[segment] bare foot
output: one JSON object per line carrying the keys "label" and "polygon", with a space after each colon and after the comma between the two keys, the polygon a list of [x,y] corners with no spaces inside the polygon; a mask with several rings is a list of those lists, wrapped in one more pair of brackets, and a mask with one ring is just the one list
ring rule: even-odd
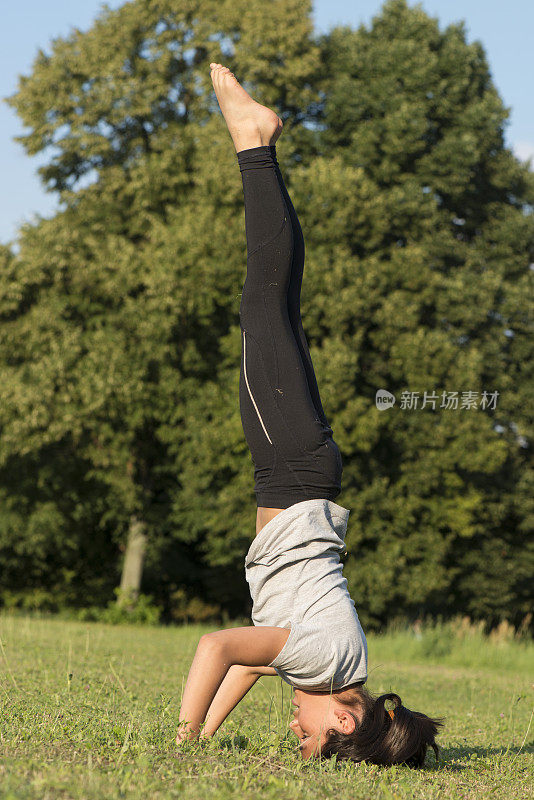
{"label": "bare foot", "polygon": [[282,121],[275,112],[252,99],[228,68],[213,61],[210,65],[212,81],[219,104],[237,152],[241,150],[263,145],[274,145],[281,133],[283,125]]}

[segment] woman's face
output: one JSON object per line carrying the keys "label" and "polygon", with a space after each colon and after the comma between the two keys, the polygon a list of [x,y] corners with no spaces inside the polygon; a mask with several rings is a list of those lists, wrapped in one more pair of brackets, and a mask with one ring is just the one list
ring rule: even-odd
{"label": "woman's face", "polygon": [[295,687],[292,702],[294,709],[294,717],[289,726],[300,741],[299,749],[304,760],[319,755],[326,741],[326,733],[331,727],[348,734],[355,730],[355,722],[351,713],[357,713],[358,711],[338,703],[333,695],[326,693],[304,691]]}

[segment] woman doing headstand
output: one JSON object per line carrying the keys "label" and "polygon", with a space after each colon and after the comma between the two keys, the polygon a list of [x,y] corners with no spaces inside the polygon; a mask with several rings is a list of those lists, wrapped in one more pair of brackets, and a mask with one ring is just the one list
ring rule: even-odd
{"label": "woman doing headstand", "polygon": [[[404,707],[396,693],[375,698],[363,687],[367,677],[367,644],[340,564],[349,511],[333,501],[341,491],[342,459],[323,409],[300,314],[300,296],[304,264],[304,241],[299,221],[280,172],[275,144],[282,131],[282,122],[274,112],[254,101],[225,66],[210,64],[214,88],[235,147],[243,184],[247,249],[247,272],[240,305],[241,357],[239,396],[242,425],[253,460],[257,507],[256,536],[245,557],[245,571],[253,602],[253,626],[216,631],[201,637],[184,690],[177,743],[187,738],[210,737],[261,675],[277,675],[294,687],[294,718],[289,726],[298,738],[302,758],[320,755],[386,764],[405,762],[417,767],[423,764],[428,744],[438,753],[434,738],[440,722]],[[391,700],[395,708],[386,710],[385,701]]]}

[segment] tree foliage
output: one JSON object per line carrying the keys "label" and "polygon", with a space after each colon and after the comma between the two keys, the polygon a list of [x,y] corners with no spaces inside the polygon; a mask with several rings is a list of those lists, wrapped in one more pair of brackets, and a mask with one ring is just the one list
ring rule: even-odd
{"label": "tree foliage", "polygon": [[[44,591],[78,605],[107,600],[120,572],[121,554],[133,516],[147,524],[148,548],[143,585],[172,617],[172,597],[197,597],[232,614],[245,614],[248,602],[242,559],[255,528],[252,465],[242,431],[237,400],[240,344],[238,312],[246,259],[242,190],[235,155],[210,82],[209,61],[225,62],[259,101],[274,107],[286,123],[277,153],[307,240],[302,313],[326,412],[344,456],[343,492],[337,500],[351,510],[344,571],[363,622],[377,626],[396,614],[468,612],[474,616],[518,618],[528,612],[532,563],[532,418],[529,414],[532,304],[528,276],[534,248],[532,172],[504,144],[507,111],[495,88],[481,43],[468,43],[462,23],[443,29],[420,8],[389,0],[368,28],[339,27],[315,38],[309,0],[272,1],[268,15],[257,0],[132,0],[113,12],[105,7],[91,29],[53,40],[50,55],[41,51],[10,101],[30,132],[19,138],[29,154],[49,152],[49,162],[39,170],[45,187],[59,194],[62,208],[54,217],[21,227],[18,254],[3,246],[0,254],[0,556],[5,588]],[[376,390],[393,392],[498,391],[496,409],[376,409]]]}

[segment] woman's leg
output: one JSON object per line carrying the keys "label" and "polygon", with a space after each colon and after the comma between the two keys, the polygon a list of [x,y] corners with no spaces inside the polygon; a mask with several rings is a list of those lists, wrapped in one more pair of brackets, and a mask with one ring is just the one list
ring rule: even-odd
{"label": "woman's leg", "polygon": [[287,295],[288,313],[293,333],[299,349],[313,403],[320,419],[325,426],[329,427],[322,405],[314,369],[308,345],[301,318],[300,305],[301,290],[305,257],[305,243],[300,223],[284,181],[277,161],[275,156],[275,169],[279,185],[289,212],[293,234],[293,255],[291,269],[291,275]]}
{"label": "woman's leg", "polygon": [[240,409],[244,431],[254,464],[255,490],[258,507],[282,509],[306,499],[321,498],[334,499],[341,490],[341,457],[322,407],[314,371],[300,317],[300,291],[303,268],[304,246],[300,225],[283,180],[276,157],[276,145],[265,145],[242,150],[237,153],[243,183],[247,248],[247,274],[241,299],[240,314],[242,345],[240,381]]}
{"label": "woman's leg", "polygon": [[228,69],[213,62],[211,74],[216,95],[235,147],[243,181],[247,246],[247,273],[240,308],[242,350],[239,395],[243,428],[253,459],[259,527],[280,510],[302,500],[316,498],[335,499],[341,488],[342,460],[322,408],[314,371],[300,317],[300,294],[304,261],[304,242],[300,225],[277,164],[275,144],[282,130],[282,122],[272,110],[254,101]]}

